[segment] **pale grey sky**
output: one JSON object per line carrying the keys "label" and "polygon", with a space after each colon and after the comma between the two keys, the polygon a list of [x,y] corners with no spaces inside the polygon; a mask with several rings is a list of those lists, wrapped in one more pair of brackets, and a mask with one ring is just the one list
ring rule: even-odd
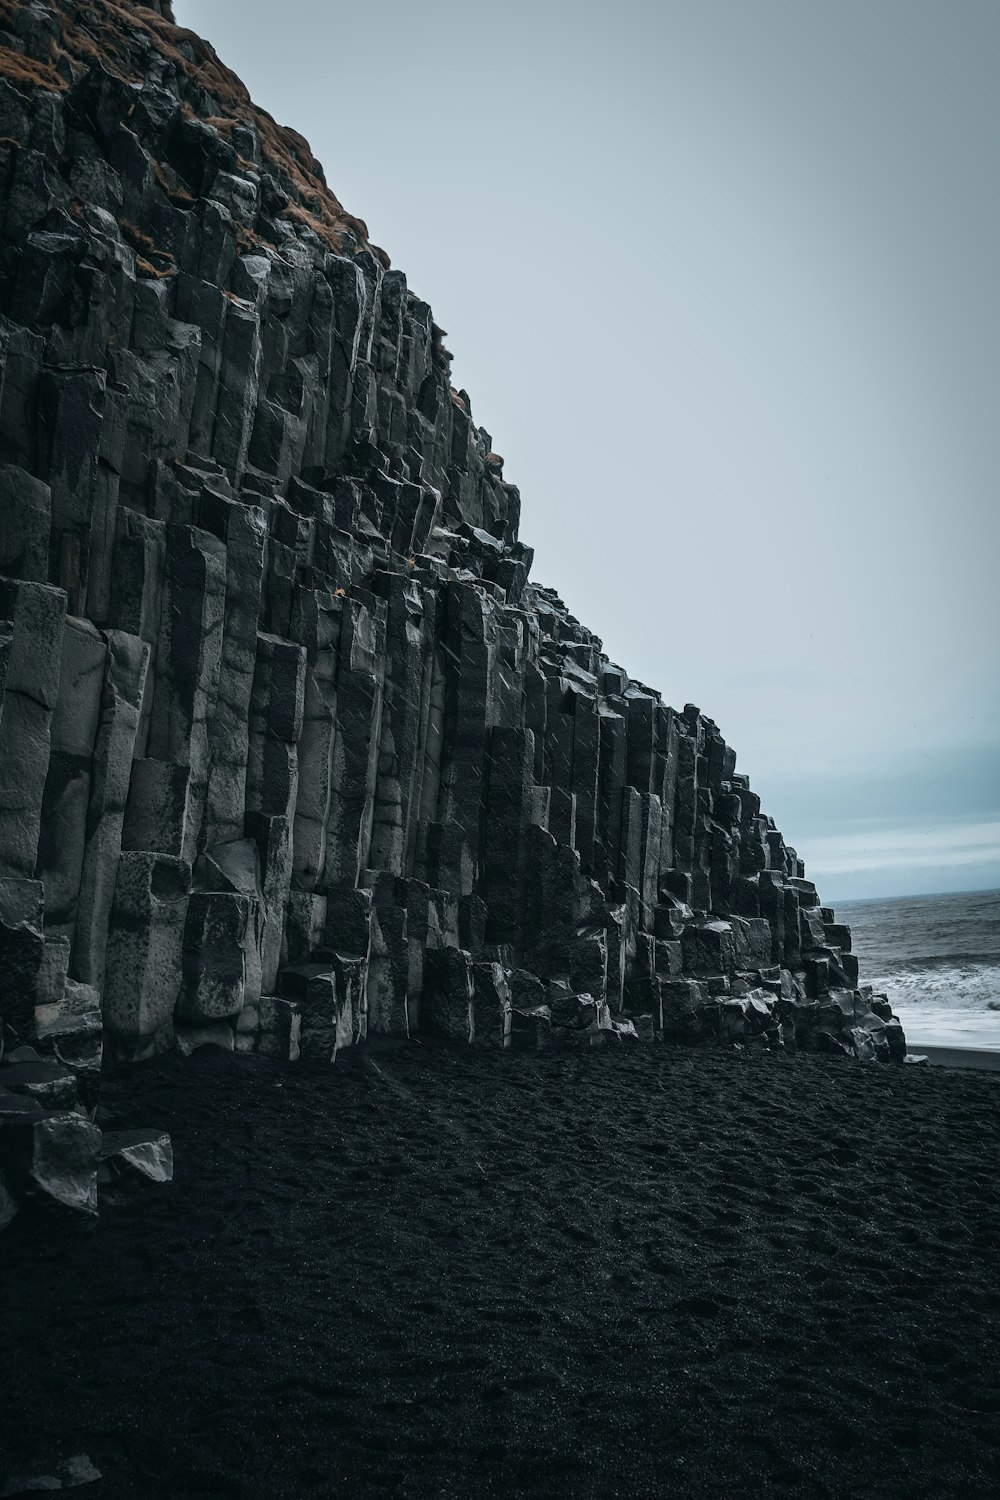
{"label": "pale grey sky", "polygon": [[522,538],[536,548],[535,578],[555,587],[616,660],[679,706],[694,700],[717,721],[771,812],[830,898],[1000,885],[1000,187],[1000,5],[988,0],[616,0],[339,4],[297,0],[175,0],[178,21],[204,34],[267,110],[308,137],[344,207],[361,217],[447,331],[454,375],[522,491]]}

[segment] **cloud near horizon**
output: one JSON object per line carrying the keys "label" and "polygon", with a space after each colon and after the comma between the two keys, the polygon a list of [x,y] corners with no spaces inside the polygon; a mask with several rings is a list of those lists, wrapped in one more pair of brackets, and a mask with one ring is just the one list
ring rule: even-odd
{"label": "cloud near horizon", "polygon": [[861,823],[838,833],[809,840],[802,852],[807,861],[807,873],[831,899],[836,886],[842,899],[865,895],[918,894],[950,890],[1000,888],[1000,820],[983,823],[949,822],[920,829],[877,826]]}
{"label": "cloud near horizon", "polygon": [[807,873],[829,900],[1000,888],[1000,778],[995,747],[987,744],[955,748],[917,749],[889,758],[877,768],[861,770],[848,766],[818,772],[815,768],[783,773],[766,764],[758,775],[751,769],[751,783],[790,844],[806,862]]}

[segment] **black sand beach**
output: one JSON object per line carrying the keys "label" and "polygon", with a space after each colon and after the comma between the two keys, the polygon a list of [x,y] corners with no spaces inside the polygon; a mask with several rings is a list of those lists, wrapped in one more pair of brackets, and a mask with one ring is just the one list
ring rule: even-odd
{"label": "black sand beach", "polygon": [[104,1102],[120,1123],[163,1125],[175,1136],[176,1182],[107,1193],[96,1233],[47,1240],[23,1214],[0,1241],[4,1349],[0,1475],[51,1473],[57,1460],[85,1451],[105,1478],[80,1494],[116,1496],[607,1495],[984,1496],[997,1493],[1000,1470],[1000,1221],[996,1150],[1000,1132],[1000,1080],[994,1072],[860,1066],[846,1060],[646,1048],[546,1058],[492,1055],[409,1044],[343,1055],[330,1070],[286,1067],[204,1050],[186,1064],[172,1057],[108,1078]]}

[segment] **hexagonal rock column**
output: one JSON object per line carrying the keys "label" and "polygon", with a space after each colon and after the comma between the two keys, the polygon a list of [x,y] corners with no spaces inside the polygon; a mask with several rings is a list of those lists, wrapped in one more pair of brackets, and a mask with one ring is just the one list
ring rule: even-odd
{"label": "hexagonal rock column", "polygon": [[453,1040],[472,1042],[475,1036],[473,966],[470,954],[456,947],[428,951],[425,958],[421,1019],[423,1027],[433,1034]]}
{"label": "hexagonal rock column", "polygon": [[0,873],[31,880],[35,875],[44,788],[49,762],[52,715],[57,701],[61,669],[66,597],[63,591],[33,583],[0,579],[0,834]]}
{"label": "hexagonal rock column", "polygon": [[148,852],[128,852],[121,855],[112,910],[103,1005],[105,1026],[115,1037],[120,1051],[133,1058],[151,1054],[159,1043],[169,1041],[182,969],[185,924],[190,886],[190,868],[184,860]]}
{"label": "hexagonal rock column", "polygon": [[174,1012],[177,1023],[199,1026],[237,1017],[244,1003],[246,963],[244,945],[251,904],[247,896],[232,892],[196,891],[189,896],[183,938],[183,977]]}

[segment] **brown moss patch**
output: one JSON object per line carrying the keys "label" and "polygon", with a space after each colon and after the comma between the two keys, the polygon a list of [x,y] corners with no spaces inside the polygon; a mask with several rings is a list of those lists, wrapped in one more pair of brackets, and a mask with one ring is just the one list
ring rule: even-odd
{"label": "brown moss patch", "polygon": [[66,92],[68,85],[53,65],[40,62],[10,48],[0,45],[0,75],[21,91],[32,89],[42,89],[54,92]]}
{"label": "brown moss patch", "polygon": [[[141,62],[137,33],[174,65],[180,75],[210,95],[217,108],[204,118],[222,133],[228,133],[240,120],[253,124],[259,135],[263,158],[296,203],[299,221],[307,224],[330,249],[341,249],[343,231],[349,231],[361,246],[371,248],[384,265],[389,261],[385,253],[370,245],[365,223],[347,212],[327,186],[323,169],[300,133],[277,123],[272,116],[254,104],[243,82],[219,60],[210,44],[194,32],[178,26],[167,16],[146,8],[134,8],[112,0],[91,0],[88,26],[75,19],[73,13],[61,15],[62,43],[71,58],[90,67],[98,58],[106,68],[121,79],[133,82]],[[0,5],[9,5],[10,0],[0,0]]]}
{"label": "brown moss patch", "polygon": [[160,268],[154,265],[142,255],[136,257],[136,268],[138,273],[147,277],[158,279],[168,278],[175,274],[175,266]]}
{"label": "brown moss patch", "polygon": [[[222,134],[227,135],[234,129],[239,122],[235,119],[217,115],[203,116],[203,122],[211,126]],[[194,111],[188,111],[193,117]]]}
{"label": "brown moss patch", "polygon": [[160,162],[153,162],[153,169],[157,182],[164,194],[173,202],[184,207],[190,207],[198,201],[194,195],[179,182],[170,182]]}
{"label": "brown moss patch", "polygon": [[158,248],[152,238],[128,220],[122,219],[118,223],[123,236],[137,253],[137,268],[145,274],[164,277],[176,274],[176,260],[172,253]]}
{"label": "brown moss patch", "polygon": [[[177,70],[185,114],[208,95],[210,103],[201,117],[223,135],[230,135],[237,123],[246,122],[257,130],[264,167],[275,175],[291,200],[285,212],[315,233],[322,243],[336,252],[355,245],[369,250],[385,270],[392,264],[386,251],[370,242],[365,221],[347,212],[328,186],[322,166],[314,156],[307,140],[291,127],[279,125],[269,113],[254,104],[243,82],[220,61],[211,45],[194,32],[176,25],[168,0],[155,7],[128,4],[121,0],[89,0],[88,6],[59,6],[59,41],[53,43],[49,61],[37,61],[8,46],[0,46],[0,74],[23,91],[40,88],[65,93],[69,81],[99,66],[126,84],[142,81],[150,45]],[[0,29],[13,32],[20,0],[0,0]],[[165,195],[181,206],[197,201],[175,184],[168,184],[157,174]],[[442,346],[434,351],[438,362],[446,366],[452,356]]]}
{"label": "brown moss patch", "polygon": [[127,240],[137,249],[143,249],[156,252],[155,243],[150,236],[146,234],[130,221],[122,219],[118,221],[120,229]]}
{"label": "brown moss patch", "polygon": [[238,249],[241,255],[272,252],[278,249],[275,245],[246,226],[237,226],[236,239]]}

